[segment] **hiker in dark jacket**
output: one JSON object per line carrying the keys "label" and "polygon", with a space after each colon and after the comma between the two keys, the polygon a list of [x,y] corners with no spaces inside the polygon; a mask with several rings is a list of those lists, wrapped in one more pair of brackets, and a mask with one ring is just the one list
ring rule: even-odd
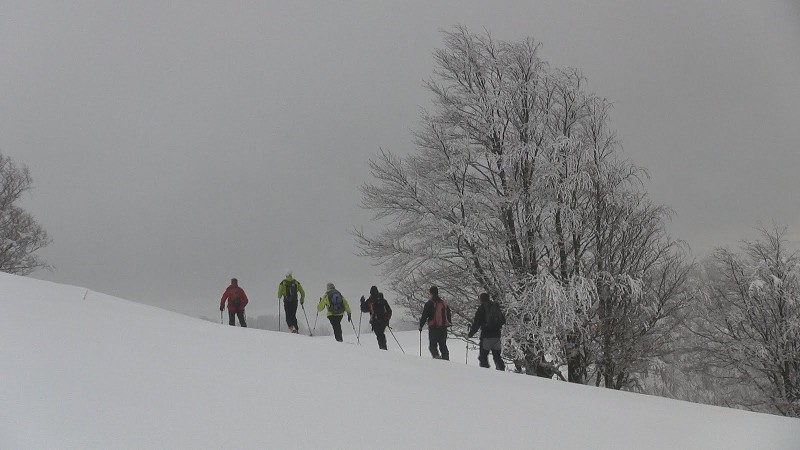
{"label": "hiker in dark jacket", "polygon": [[231,283],[222,295],[220,303],[220,311],[224,311],[226,300],[229,317],[229,325],[235,326],[235,317],[238,316],[239,322],[242,327],[247,327],[244,314],[245,307],[249,301],[243,289],[238,286],[238,280],[235,278],[231,278]]}
{"label": "hiker in dark jacket", "polygon": [[392,315],[392,310],[382,294],[375,285],[370,288],[370,296],[366,299],[362,296],[360,300],[360,308],[362,313],[369,313],[370,317],[369,321],[376,336],[380,350],[387,350],[387,339],[385,333]]}
{"label": "hiker in dark jacket", "polygon": [[502,327],[505,322],[505,318],[496,303],[491,301],[490,296],[486,293],[482,293],[479,297],[481,304],[477,310],[471,327],[468,334],[469,339],[473,337],[479,329],[481,330],[478,361],[481,367],[489,368],[488,355],[491,352],[497,370],[505,370],[505,365],[501,355],[502,346],[501,337],[501,331]]}
{"label": "hiker in dark jacket", "polygon": [[451,325],[452,313],[446,302],[439,297],[438,287],[432,285],[429,291],[430,295],[430,299],[424,306],[419,325],[419,331],[422,332],[423,327],[427,322],[429,333],[429,350],[434,359],[438,359],[449,360],[449,351],[447,347],[447,328]]}

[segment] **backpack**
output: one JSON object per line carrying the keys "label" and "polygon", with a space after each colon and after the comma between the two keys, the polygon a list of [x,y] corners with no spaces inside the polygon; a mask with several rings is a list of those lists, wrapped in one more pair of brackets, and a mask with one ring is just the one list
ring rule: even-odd
{"label": "backpack", "polygon": [[237,287],[234,287],[230,290],[229,295],[230,293],[229,298],[230,303],[236,307],[240,306],[242,300],[241,295],[241,289]]}
{"label": "backpack", "polygon": [[342,315],[345,311],[343,298],[340,292],[336,290],[330,290],[327,294],[329,304],[328,306],[328,310],[331,314],[336,315]]}
{"label": "backpack", "polygon": [[429,328],[431,327],[436,328],[448,327],[452,325],[448,319],[447,315],[448,305],[444,300],[439,299],[433,303],[433,314],[431,319],[428,324]]}
{"label": "backpack", "polygon": [[391,310],[387,302],[381,293],[374,301],[373,299],[372,308],[373,318],[374,320],[387,321],[391,318]]}
{"label": "backpack", "polygon": [[284,302],[296,302],[298,299],[297,288],[297,284],[296,280],[284,280],[284,290],[285,288],[284,297]]}
{"label": "backpack", "polygon": [[505,324],[506,320],[504,314],[501,309],[499,304],[493,301],[489,301],[486,306],[486,310],[485,321],[483,325],[485,329],[498,330]]}

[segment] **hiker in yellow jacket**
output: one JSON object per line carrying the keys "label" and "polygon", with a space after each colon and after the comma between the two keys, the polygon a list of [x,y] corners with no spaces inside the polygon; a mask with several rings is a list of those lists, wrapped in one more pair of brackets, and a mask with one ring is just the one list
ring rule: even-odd
{"label": "hiker in yellow jacket", "polygon": [[279,284],[278,295],[279,301],[283,300],[287,326],[292,333],[298,333],[298,322],[296,316],[298,304],[298,293],[300,306],[304,305],[305,293],[299,280],[294,279],[291,270],[288,271],[284,280]]}
{"label": "hiker in yellow jacket", "polygon": [[333,283],[327,283],[326,290],[326,294],[321,298],[317,308],[318,313],[327,307],[327,316],[333,328],[335,339],[339,342],[343,342],[341,323],[343,317],[346,312],[348,321],[352,320],[351,310],[346,300],[343,296],[335,287]]}

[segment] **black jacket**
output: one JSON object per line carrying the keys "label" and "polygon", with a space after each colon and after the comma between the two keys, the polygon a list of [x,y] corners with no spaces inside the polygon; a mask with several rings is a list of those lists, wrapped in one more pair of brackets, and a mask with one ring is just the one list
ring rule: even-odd
{"label": "black jacket", "polygon": [[501,330],[502,326],[495,329],[487,329],[485,326],[488,302],[482,302],[480,306],[477,308],[472,325],[468,334],[469,337],[473,337],[480,327],[481,331],[480,339],[489,338],[501,338]]}
{"label": "black jacket", "polygon": [[[435,302],[441,302],[443,301],[440,297],[436,297],[426,302],[419,323],[420,331],[428,321],[433,319],[435,308]],[[446,316],[448,323],[452,323],[452,313],[449,304],[446,308]]]}
{"label": "black jacket", "polygon": [[[364,300],[362,299],[360,307],[361,311],[370,314],[370,323],[381,324],[388,324],[392,315],[392,310],[390,306],[383,296],[382,292],[375,295],[370,295],[368,299]],[[374,310],[373,306],[375,301],[379,299],[379,298],[386,302],[386,309],[387,311],[384,317],[375,317]]]}

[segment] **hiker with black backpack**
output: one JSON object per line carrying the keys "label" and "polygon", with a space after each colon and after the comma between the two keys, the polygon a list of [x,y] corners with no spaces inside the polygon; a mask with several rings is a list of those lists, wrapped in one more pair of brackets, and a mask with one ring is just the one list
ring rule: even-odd
{"label": "hiker with black backpack", "polygon": [[352,321],[352,316],[350,308],[345,298],[335,287],[333,283],[327,283],[326,288],[326,294],[321,298],[317,308],[318,313],[327,307],[327,316],[332,326],[336,341],[343,342],[341,322],[345,312],[347,315],[348,321]]}
{"label": "hiker with black backpack", "polygon": [[362,296],[360,300],[360,308],[363,313],[369,313],[370,317],[369,321],[376,336],[380,350],[387,350],[387,340],[385,332],[389,324],[392,314],[392,310],[382,294],[375,285],[370,288],[370,296],[366,299]]}
{"label": "hiker with black backpack", "polygon": [[229,317],[229,325],[235,326],[235,319],[238,315],[239,322],[241,327],[247,327],[246,321],[244,315],[245,307],[248,303],[248,299],[243,289],[238,286],[238,281],[236,278],[232,278],[230,284],[223,294],[220,303],[220,311],[222,312],[225,308],[226,300]]}
{"label": "hiker with black backpack", "polygon": [[298,299],[301,306],[304,304],[305,293],[299,281],[294,279],[291,271],[287,271],[286,278],[279,283],[278,295],[279,301],[282,299],[286,318],[285,319],[288,327],[291,333],[298,333],[298,322],[296,316],[298,305]]}
{"label": "hiker with black backpack", "polygon": [[425,305],[419,323],[420,334],[427,322],[429,333],[429,351],[434,359],[438,359],[449,360],[449,351],[447,347],[447,328],[451,325],[452,313],[449,307],[445,301],[439,297],[438,286],[431,286],[429,290],[430,296],[429,300]]}
{"label": "hiker with black backpack", "polygon": [[488,293],[483,293],[479,295],[480,305],[477,310],[472,324],[468,334],[469,339],[473,337],[479,329],[481,330],[478,361],[481,367],[489,368],[488,354],[491,352],[497,370],[505,371],[505,365],[501,355],[502,347],[501,334],[501,330],[506,321],[505,316],[499,304],[491,300]]}

